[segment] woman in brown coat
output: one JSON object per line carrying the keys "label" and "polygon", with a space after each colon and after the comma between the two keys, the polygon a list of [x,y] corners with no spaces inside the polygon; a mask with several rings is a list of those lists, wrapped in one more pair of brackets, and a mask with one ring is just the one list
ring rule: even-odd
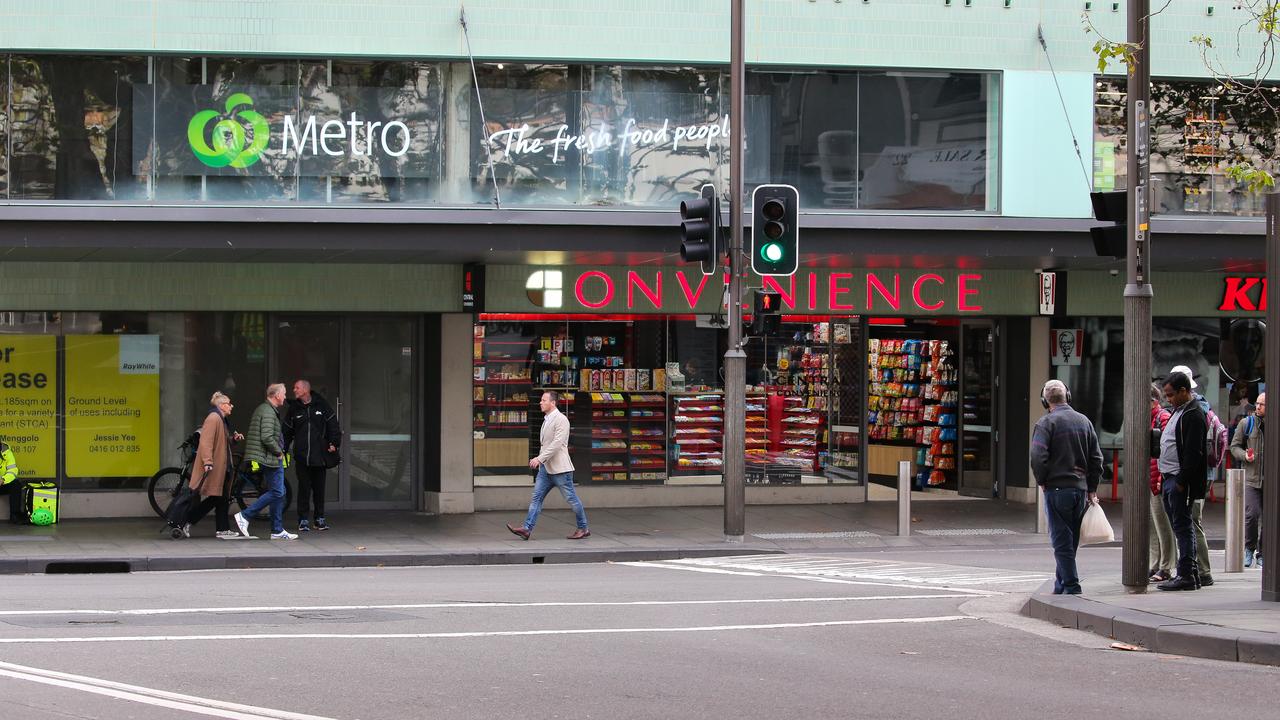
{"label": "woman in brown coat", "polygon": [[211,510],[215,510],[216,536],[221,539],[236,538],[240,533],[230,530],[228,513],[229,507],[230,475],[233,467],[231,444],[244,438],[241,434],[230,431],[227,419],[233,408],[230,398],[218,391],[211,397],[211,407],[202,424],[199,443],[193,463],[191,480],[188,485],[201,496],[201,502],[193,508],[188,523],[182,528],[185,535],[190,538],[190,527],[201,519]]}

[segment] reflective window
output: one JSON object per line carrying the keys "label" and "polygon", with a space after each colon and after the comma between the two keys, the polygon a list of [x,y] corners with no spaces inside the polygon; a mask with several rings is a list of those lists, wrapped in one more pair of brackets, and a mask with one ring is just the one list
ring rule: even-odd
{"label": "reflective window", "polygon": [[[1226,175],[1232,164],[1247,162],[1261,165],[1275,154],[1278,123],[1274,107],[1280,87],[1266,87],[1256,93],[1228,95],[1218,82],[1183,80],[1157,80],[1152,83],[1151,106],[1150,168],[1154,213],[1178,215],[1214,214],[1259,216],[1265,214],[1263,193],[1252,193]],[[1126,80],[1122,78],[1100,78],[1095,85],[1094,188],[1101,191],[1127,188],[1126,108]]]}
{"label": "reflective window", "polygon": [[996,210],[998,76],[988,73],[842,71],[838,72],[757,72],[748,74],[747,183],[779,182],[796,185],[804,206],[832,210]]}
{"label": "reflective window", "polygon": [[9,57],[8,129],[9,167],[9,198],[37,200],[125,200],[147,197],[146,174],[136,174],[130,163],[133,155],[133,84],[146,82],[147,59],[135,57],[92,57],[16,56]]}

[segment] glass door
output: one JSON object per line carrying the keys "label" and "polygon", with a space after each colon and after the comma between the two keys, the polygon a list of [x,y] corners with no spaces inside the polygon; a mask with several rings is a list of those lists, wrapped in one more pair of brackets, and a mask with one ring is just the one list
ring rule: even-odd
{"label": "glass door", "polygon": [[[294,383],[301,379],[310,382],[313,394],[323,398],[336,412],[344,434],[342,452],[345,461],[347,446],[342,370],[343,324],[341,319],[330,316],[278,316],[275,321],[274,343],[271,366],[271,377],[285,385],[288,399],[292,401]],[[325,490],[325,502],[327,507],[337,508],[347,462],[327,474]],[[291,470],[286,476],[296,493],[297,485],[296,478]],[[296,508],[291,507],[286,514],[290,518]]]}
{"label": "glass door", "polygon": [[[416,353],[416,322],[414,317],[308,316],[280,316],[274,319],[271,376],[291,390],[296,379],[310,381],[313,393],[323,397],[336,411],[342,430],[342,464],[330,471],[326,485],[326,505],[332,509],[413,508],[413,454]],[[290,471],[289,482],[296,488],[296,479]]]}
{"label": "glass door", "polygon": [[993,462],[995,455],[995,416],[997,380],[995,370],[995,327],[992,321],[963,322],[961,330],[961,402],[960,415],[961,445],[959,493],[963,495],[989,498],[999,496]]}
{"label": "glass door", "polygon": [[412,318],[374,317],[354,317],[348,319],[350,390],[344,429],[347,439],[343,466],[346,470],[341,501],[346,508],[412,508],[412,453],[414,430],[415,323]]}

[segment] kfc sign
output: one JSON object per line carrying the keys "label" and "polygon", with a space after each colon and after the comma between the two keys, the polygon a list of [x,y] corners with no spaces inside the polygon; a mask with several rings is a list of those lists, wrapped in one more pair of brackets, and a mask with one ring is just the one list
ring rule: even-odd
{"label": "kfc sign", "polygon": [[1243,311],[1267,311],[1267,279],[1258,277],[1226,276],[1224,280],[1223,296],[1217,310],[1230,312]]}

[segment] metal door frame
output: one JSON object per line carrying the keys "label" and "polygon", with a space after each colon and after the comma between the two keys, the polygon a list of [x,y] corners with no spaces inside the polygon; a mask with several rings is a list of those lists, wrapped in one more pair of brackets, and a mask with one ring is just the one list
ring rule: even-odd
{"label": "metal door frame", "polygon": [[[270,378],[281,378],[278,331],[280,322],[298,320],[336,319],[338,323],[339,335],[339,394],[333,401],[341,428],[343,462],[330,472],[330,481],[337,481],[337,499],[327,505],[334,510],[362,510],[382,509],[411,510],[417,508],[416,498],[420,495],[421,475],[419,471],[421,403],[416,401],[410,404],[410,479],[411,485],[408,499],[404,501],[352,501],[349,470],[351,442],[351,430],[346,419],[346,398],[350,397],[352,365],[352,324],[354,320],[384,319],[411,322],[413,358],[410,387],[414,397],[421,398],[419,374],[421,365],[422,333],[421,318],[413,315],[375,313],[371,314],[287,312],[268,313],[267,365]],[[291,383],[297,378],[285,378],[274,381],[283,382],[291,394]]]}
{"label": "metal door frame", "polygon": [[[965,495],[964,475],[965,471],[964,446],[965,422],[964,418],[965,376],[964,370],[967,352],[966,331],[972,328],[988,328],[991,338],[990,384],[992,391],[989,428],[992,488],[998,488],[998,497],[1003,498],[1005,494],[1000,468],[999,441],[1001,387],[1000,382],[1000,362],[1001,352],[1000,323],[996,318],[975,318],[962,320],[960,324],[958,373],[959,377],[959,405],[957,409],[958,434],[957,439],[957,493]],[[985,492],[973,497],[993,498]]]}

